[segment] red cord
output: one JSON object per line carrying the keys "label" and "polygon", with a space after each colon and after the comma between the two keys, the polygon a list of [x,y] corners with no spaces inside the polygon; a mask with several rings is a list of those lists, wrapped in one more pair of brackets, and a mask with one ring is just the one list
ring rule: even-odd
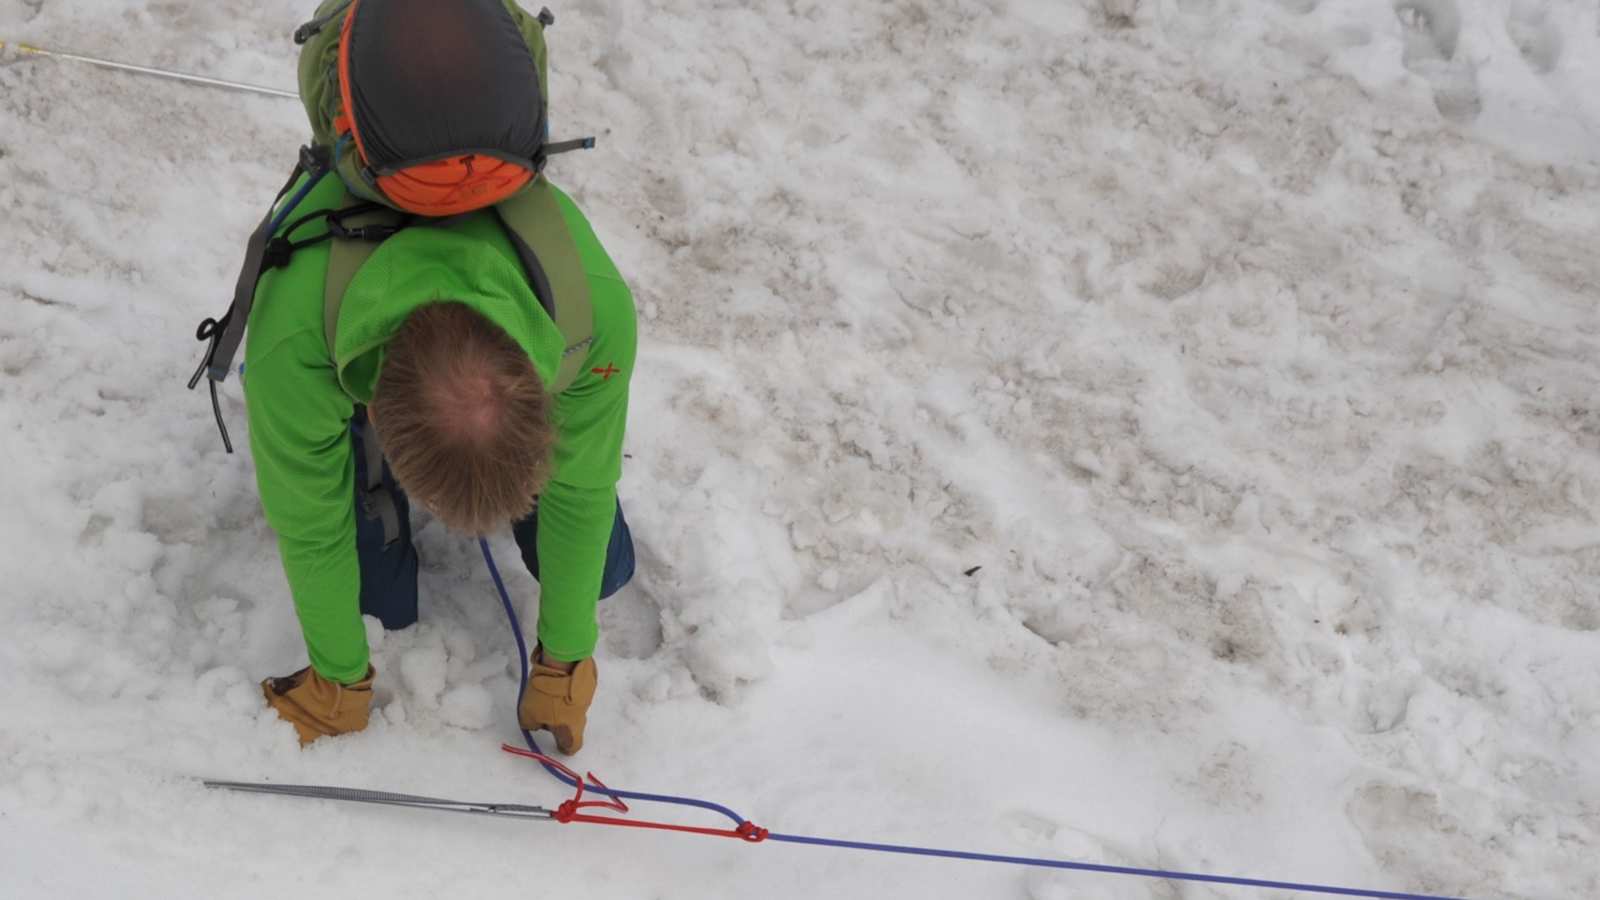
{"label": "red cord", "polygon": [[545,755],[506,744],[502,744],[502,750],[511,754],[536,760],[545,765],[559,770],[569,778],[576,786],[577,793],[572,799],[563,803],[556,817],[558,821],[567,821],[561,818],[563,810],[570,817],[580,808],[603,808],[625,813],[630,811],[625,802],[613,796],[610,800],[598,801],[582,801],[586,784],[590,782],[596,787],[609,792],[609,789],[591,772],[582,777],[561,762]]}
{"label": "red cord", "polygon": [[739,839],[749,843],[759,843],[766,840],[769,835],[768,829],[761,828],[748,821],[740,825],[738,829],[716,829],[657,822],[586,815],[567,808],[572,802],[568,800],[556,813],[556,820],[565,823],[577,822],[679,832]]}
{"label": "red cord", "polygon": [[558,769],[577,785],[575,796],[561,804],[552,817],[563,824],[585,823],[670,831],[738,839],[751,843],[760,843],[768,838],[770,831],[746,820],[735,829],[720,829],[584,814],[579,811],[586,808],[602,808],[628,814],[630,808],[619,798],[612,797],[609,801],[583,801],[586,784],[605,790],[610,790],[591,772],[582,777],[561,762],[545,755],[504,743],[501,750],[514,755],[535,760],[543,764]]}

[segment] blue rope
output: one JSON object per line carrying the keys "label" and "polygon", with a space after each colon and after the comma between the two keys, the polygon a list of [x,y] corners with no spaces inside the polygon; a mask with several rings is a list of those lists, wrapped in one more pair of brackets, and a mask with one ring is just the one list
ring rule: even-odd
{"label": "blue rope", "polygon": [[1457,898],[1397,892],[1389,892],[1184,872],[1159,870],[1055,860],[851,841],[774,833],[768,835],[769,840],[791,843],[881,852],[988,862],[1196,882],[1201,882],[1357,897],[1378,898],[1385,900],[1462,900]]}
{"label": "blue rope", "polygon": [[[486,539],[480,537],[479,544],[507,616],[517,644],[521,666],[522,680],[518,695],[519,710],[528,681],[529,655],[520,623]],[[623,799],[678,805],[699,808],[718,813],[732,820],[737,827],[747,820],[726,806],[698,799],[612,789],[588,782],[583,785],[584,790]],[[578,783],[555,767],[541,763],[545,770],[569,787],[578,788]],[[544,754],[529,730],[519,728],[528,748],[535,753]]]}
{"label": "blue rope", "polygon": [[[1356,889],[1341,887],[1109,865],[844,840],[772,832],[767,835],[768,840],[796,844],[1069,870],[1193,882],[1199,882],[1388,900],[1463,900],[1444,896]],[[521,660],[522,684],[518,696],[519,709],[528,678],[529,655],[520,624],[486,539],[480,538],[479,544],[514,634]],[[586,782],[584,789],[618,798],[696,807],[717,812],[742,826],[746,819],[727,807],[699,799],[617,790]],[[549,764],[542,764],[551,775],[570,787],[578,787],[574,780]],[[530,732],[520,729],[530,751],[543,754]]]}

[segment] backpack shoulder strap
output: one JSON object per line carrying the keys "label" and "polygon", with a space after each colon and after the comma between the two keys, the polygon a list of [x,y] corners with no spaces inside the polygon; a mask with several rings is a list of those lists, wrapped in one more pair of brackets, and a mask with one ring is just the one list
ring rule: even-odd
{"label": "backpack shoulder strap", "polygon": [[[585,351],[593,340],[593,312],[587,281],[577,246],[566,225],[553,189],[542,179],[523,192],[493,208],[518,255],[534,293],[563,336],[565,349],[551,393],[560,394],[573,384],[582,372]],[[339,206],[354,211],[329,222],[333,232],[324,289],[324,329],[330,358],[336,358],[338,321],[346,291],[355,274],[377,249],[379,242],[405,225],[405,217],[396,211],[364,204],[346,191]]]}
{"label": "backpack shoulder strap", "polygon": [[[357,272],[376,250],[383,240],[405,226],[405,217],[396,211],[373,204],[362,204],[346,190],[342,192],[337,211],[328,215],[330,245],[324,292],[324,317],[325,337],[330,359],[337,365],[336,347],[339,316],[347,289]],[[361,445],[364,452],[365,483],[362,487],[362,512],[365,518],[382,521],[385,548],[394,543],[401,534],[399,509],[392,494],[382,480],[384,465],[380,444],[369,416],[363,420]]]}
{"label": "backpack shoulder strap", "polygon": [[383,240],[404,226],[404,216],[399,212],[372,204],[364,204],[345,190],[338,207],[342,210],[351,210],[349,214],[333,214],[328,221],[332,235],[324,293],[324,316],[325,336],[330,358],[336,360],[336,344],[338,321],[346,290],[360,268],[372,255]]}
{"label": "backpack shoulder strap", "polygon": [[560,394],[573,384],[582,372],[586,349],[592,344],[594,335],[593,309],[587,280],[576,243],[565,222],[553,187],[541,177],[526,190],[493,208],[516,250],[540,303],[550,315],[564,338],[565,350],[551,393]]}

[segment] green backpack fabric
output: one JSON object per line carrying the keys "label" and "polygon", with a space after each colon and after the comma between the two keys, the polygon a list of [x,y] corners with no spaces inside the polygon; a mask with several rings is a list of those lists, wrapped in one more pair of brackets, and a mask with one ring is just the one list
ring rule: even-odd
{"label": "green backpack fabric", "polygon": [[[299,94],[312,129],[312,146],[325,148],[335,165],[335,170],[350,192],[361,199],[393,206],[388,199],[368,184],[360,171],[360,163],[355,154],[338,147],[338,137],[334,123],[343,111],[339,79],[341,25],[353,4],[352,0],[325,0],[317,9],[314,19],[296,31],[296,41],[302,43],[298,69]],[[544,34],[546,26],[553,23],[553,17],[546,8],[537,15],[530,15],[513,0],[503,0],[504,6],[516,22],[537,67],[541,99],[548,108],[548,55]]]}

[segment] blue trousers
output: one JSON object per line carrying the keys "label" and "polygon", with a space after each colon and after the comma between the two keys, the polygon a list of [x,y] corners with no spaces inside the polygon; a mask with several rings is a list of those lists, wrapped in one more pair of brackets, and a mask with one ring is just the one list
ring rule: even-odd
{"label": "blue trousers", "polygon": [[[398,514],[399,535],[387,543],[381,518],[366,514],[363,498],[368,473],[362,431],[365,420],[365,410],[359,407],[351,425],[355,460],[357,547],[360,571],[360,611],[378,618],[387,630],[406,628],[418,621],[418,558],[413,544],[409,515],[409,500],[394,479],[386,461],[382,463],[382,482],[391,494]],[[631,534],[619,502],[608,544],[599,599],[609,597],[632,579],[635,567],[635,554]],[[537,547],[537,509],[511,526],[525,565],[536,580],[540,574]]]}

